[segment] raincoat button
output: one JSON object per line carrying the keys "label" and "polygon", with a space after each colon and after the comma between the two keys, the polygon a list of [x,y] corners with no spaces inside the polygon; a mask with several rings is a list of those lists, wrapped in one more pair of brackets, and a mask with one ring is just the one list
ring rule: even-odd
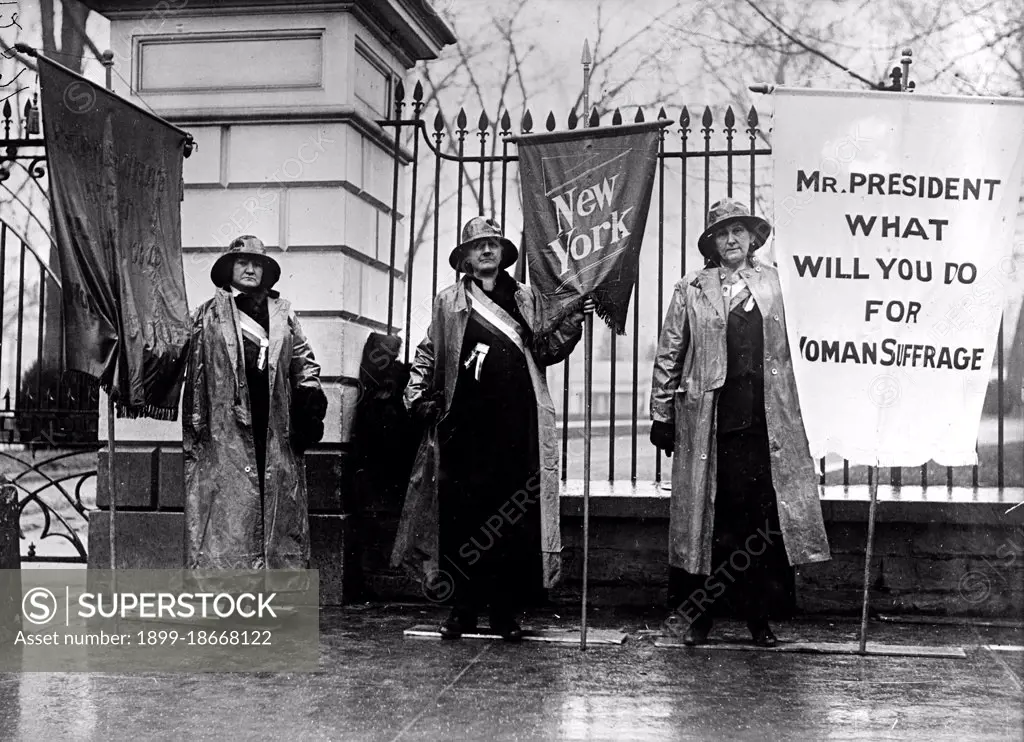
{"label": "raincoat button", "polygon": [[701,460],[705,460],[707,459],[707,455],[705,454],[701,454],[700,457]]}
{"label": "raincoat button", "polygon": [[755,270],[755,272],[761,272],[761,268],[760,267],[756,267]]}
{"label": "raincoat button", "polygon": [[772,370],[771,368],[771,374],[773,375],[777,375],[778,373],[777,369],[773,368]]}
{"label": "raincoat button", "polygon": [[773,317],[775,321],[779,321],[779,314],[778,316],[777,314]]}
{"label": "raincoat button", "polygon": [[251,468],[250,466],[246,466],[245,465],[244,470],[246,473],[250,473],[251,472]]}

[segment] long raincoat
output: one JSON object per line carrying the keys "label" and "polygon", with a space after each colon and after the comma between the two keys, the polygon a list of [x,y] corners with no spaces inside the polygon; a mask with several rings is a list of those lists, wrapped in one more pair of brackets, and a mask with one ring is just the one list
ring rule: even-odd
{"label": "long raincoat", "polygon": [[261,493],[238,313],[230,291],[219,287],[213,298],[198,308],[193,321],[183,405],[183,441],[185,468],[185,559],[187,569],[303,569],[309,565],[309,530],[304,458],[293,444],[291,402],[297,388],[320,390],[319,367],[289,303],[272,290],[268,296],[269,325],[268,372],[269,404],[264,483]]}
{"label": "long raincoat", "polygon": [[[717,267],[690,273],[677,283],[666,315],[654,365],[651,401],[651,419],[675,424],[670,513],[669,564],[695,574],[710,574],[717,475],[716,411],[719,391],[725,382],[727,367],[727,307]],[[761,312],[764,341],[764,394],[772,477],[784,545],[790,565],[829,560],[830,554],[821,511],[818,480],[803,424],[788,343],[780,283],[776,268],[755,261],[739,271]]]}
{"label": "long raincoat", "polygon": [[[558,446],[554,408],[542,369],[567,357],[580,339],[582,326],[568,318],[555,318],[548,302],[533,287],[518,284],[514,300],[533,335],[529,366],[536,406],[540,480],[539,490],[543,586],[552,587],[560,577],[561,563]],[[472,299],[466,287],[471,278],[466,278],[440,292],[434,300],[431,325],[416,352],[405,394],[406,405],[410,408],[420,396],[443,392],[444,402],[442,416],[451,409],[465,333],[472,309]],[[439,536],[438,474],[441,467],[438,441],[431,427],[424,437],[416,457],[396,538],[392,559],[393,566],[404,565],[428,577],[438,570]]]}

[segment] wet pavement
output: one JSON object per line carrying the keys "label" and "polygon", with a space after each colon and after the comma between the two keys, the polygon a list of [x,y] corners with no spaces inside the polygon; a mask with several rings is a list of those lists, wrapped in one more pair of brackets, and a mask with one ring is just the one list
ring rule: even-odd
{"label": "wet pavement", "polygon": [[[622,646],[595,646],[582,653],[576,645],[479,641],[446,642],[403,638],[405,628],[438,621],[445,613],[437,607],[366,605],[321,612],[321,672],[306,674],[0,674],[0,740],[450,740],[713,740],[816,739],[1024,740],[1024,631],[1017,627],[872,622],[870,640],[888,644],[964,647],[963,659],[835,655],[656,647],[662,615],[593,610],[589,625],[628,634]],[[774,623],[780,641],[857,641],[859,625],[854,619],[816,619]],[[577,625],[578,607],[536,613],[529,626],[567,629]],[[748,642],[748,633],[740,622],[720,622],[711,635],[717,641]]]}

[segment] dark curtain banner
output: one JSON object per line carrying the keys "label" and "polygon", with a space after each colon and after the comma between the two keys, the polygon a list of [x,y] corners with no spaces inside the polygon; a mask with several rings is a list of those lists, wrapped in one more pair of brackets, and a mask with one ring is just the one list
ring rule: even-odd
{"label": "dark curtain banner", "polygon": [[660,122],[520,136],[514,139],[518,147],[524,223],[523,245],[528,261],[530,283],[543,294],[558,301],[566,312],[589,295],[595,300],[597,314],[618,334],[624,334],[630,298],[638,270],[639,255],[649,208],[656,167],[660,130],[667,122]]}
{"label": "dark curtain banner", "polygon": [[149,417],[165,420],[176,420],[190,326],[181,255],[180,218],[184,133],[65,68],[40,56],[39,65],[44,129],[48,157],[52,223],[60,261],[64,316],[66,370],[91,376],[113,397],[119,417]]}

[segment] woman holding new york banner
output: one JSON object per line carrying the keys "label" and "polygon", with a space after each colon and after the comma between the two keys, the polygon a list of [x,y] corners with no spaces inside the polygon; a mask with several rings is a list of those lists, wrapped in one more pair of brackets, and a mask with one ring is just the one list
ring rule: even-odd
{"label": "woman holding new york banner", "polygon": [[829,549],[822,519],[817,476],[803,425],[787,338],[781,289],[776,268],[760,263],[754,254],[771,232],[770,224],[729,198],[713,204],[697,245],[707,264],[677,282],[665,318],[653,371],[651,406],[651,442],[673,459],[669,546],[669,597],[672,619],[689,625],[682,640],[689,646],[704,643],[723,604],[732,604],[733,612],[746,620],[755,644],[771,648],[777,641],[767,619],[786,598],[789,566],[829,560]]}

